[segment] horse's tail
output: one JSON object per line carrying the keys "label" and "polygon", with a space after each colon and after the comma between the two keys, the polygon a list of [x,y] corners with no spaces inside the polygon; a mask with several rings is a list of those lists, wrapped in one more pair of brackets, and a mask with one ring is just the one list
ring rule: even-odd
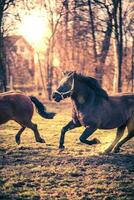
{"label": "horse's tail", "polygon": [[43,102],[41,102],[34,96],[29,96],[31,100],[35,105],[37,109],[37,111],[43,118],[50,119],[54,118],[54,117],[56,113],[52,112],[46,112],[46,107],[41,103]]}

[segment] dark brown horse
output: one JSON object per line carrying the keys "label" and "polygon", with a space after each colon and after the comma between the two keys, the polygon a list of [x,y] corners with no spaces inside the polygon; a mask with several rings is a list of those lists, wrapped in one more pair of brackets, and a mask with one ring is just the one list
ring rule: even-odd
{"label": "dark brown horse", "polygon": [[[105,151],[105,153],[111,152],[113,149],[113,152],[118,152],[121,146],[130,139],[134,136],[134,94],[130,94],[115,96],[108,96],[105,90],[101,88],[96,79],[79,74],[75,72],[68,72],[61,81],[57,90],[53,94],[53,98],[58,102],[70,96],[72,101],[73,107],[73,113],[72,120],[62,129],[61,134],[59,148],[64,148],[64,141],[65,133],[69,130],[73,129],[77,127],[84,126],[85,130],[80,137],[80,141],[86,144],[90,145],[99,143],[99,141],[95,138],[89,141],[87,139],[92,133],[98,129],[110,129],[117,128],[116,138],[113,142]],[[124,131],[127,126],[128,132],[127,136],[119,142],[119,141],[123,135]]]}
{"label": "dark brown horse", "polygon": [[33,106],[32,102],[34,103],[36,107],[39,114],[44,118],[51,119],[54,117],[55,113],[52,113],[46,112],[46,108],[44,106],[36,97],[32,96],[29,97],[23,94],[19,93],[10,92],[0,93],[0,124],[6,123],[6,122],[10,120],[14,120],[15,121],[21,125],[21,129],[19,131],[16,135],[16,140],[17,144],[20,144],[20,137],[22,133],[25,129],[26,127],[32,129],[34,133],[35,138],[37,142],[44,143],[45,141],[46,140],[42,139],[37,128],[37,125],[33,123],[32,123],[31,119],[32,119],[34,109]]}

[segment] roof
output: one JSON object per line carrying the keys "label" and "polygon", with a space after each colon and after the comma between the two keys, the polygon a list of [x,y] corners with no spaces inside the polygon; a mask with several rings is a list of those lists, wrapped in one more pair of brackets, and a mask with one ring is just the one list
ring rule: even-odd
{"label": "roof", "polygon": [[4,42],[6,45],[7,46],[10,48],[10,47],[14,46],[17,41],[19,40],[23,40],[23,41],[26,45],[28,48],[29,49],[32,51],[34,51],[33,47],[29,44],[27,40],[21,35],[10,35],[12,36],[7,36],[4,38]]}

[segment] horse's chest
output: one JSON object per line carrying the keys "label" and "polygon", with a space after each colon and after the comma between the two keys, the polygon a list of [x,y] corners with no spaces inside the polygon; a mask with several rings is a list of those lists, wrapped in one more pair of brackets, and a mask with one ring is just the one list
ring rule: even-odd
{"label": "horse's chest", "polygon": [[79,120],[82,125],[83,123],[84,118],[82,113],[78,111],[77,112],[77,117]]}
{"label": "horse's chest", "polygon": [[90,114],[88,114],[90,113],[86,114],[80,111],[77,111],[77,117],[81,125],[86,127],[87,126],[96,126],[96,120],[92,117],[94,116],[90,117],[92,116],[89,117]]}
{"label": "horse's chest", "polygon": [[81,125],[86,127],[87,126],[96,126],[96,117],[95,113],[96,113],[95,109],[93,110],[91,106],[87,105],[89,106],[85,106],[77,107],[75,104],[73,107],[73,119],[75,123],[79,122]]}

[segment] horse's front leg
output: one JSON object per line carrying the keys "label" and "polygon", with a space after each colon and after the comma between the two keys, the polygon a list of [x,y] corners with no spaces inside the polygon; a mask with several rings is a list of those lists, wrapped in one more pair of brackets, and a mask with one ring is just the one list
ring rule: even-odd
{"label": "horse's front leg", "polygon": [[89,141],[90,140],[87,140],[88,137],[94,133],[97,129],[96,127],[87,127],[82,134],[79,139],[80,139],[81,142],[89,145],[98,144],[101,142],[97,139],[95,137],[94,139]]}
{"label": "horse's front leg", "polygon": [[64,145],[65,133],[70,130],[74,129],[74,128],[82,126],[79,124],[75,124],[72,119],[67,125],[62,128],[60,138],[59,145],[59,149],[64,149]]}

